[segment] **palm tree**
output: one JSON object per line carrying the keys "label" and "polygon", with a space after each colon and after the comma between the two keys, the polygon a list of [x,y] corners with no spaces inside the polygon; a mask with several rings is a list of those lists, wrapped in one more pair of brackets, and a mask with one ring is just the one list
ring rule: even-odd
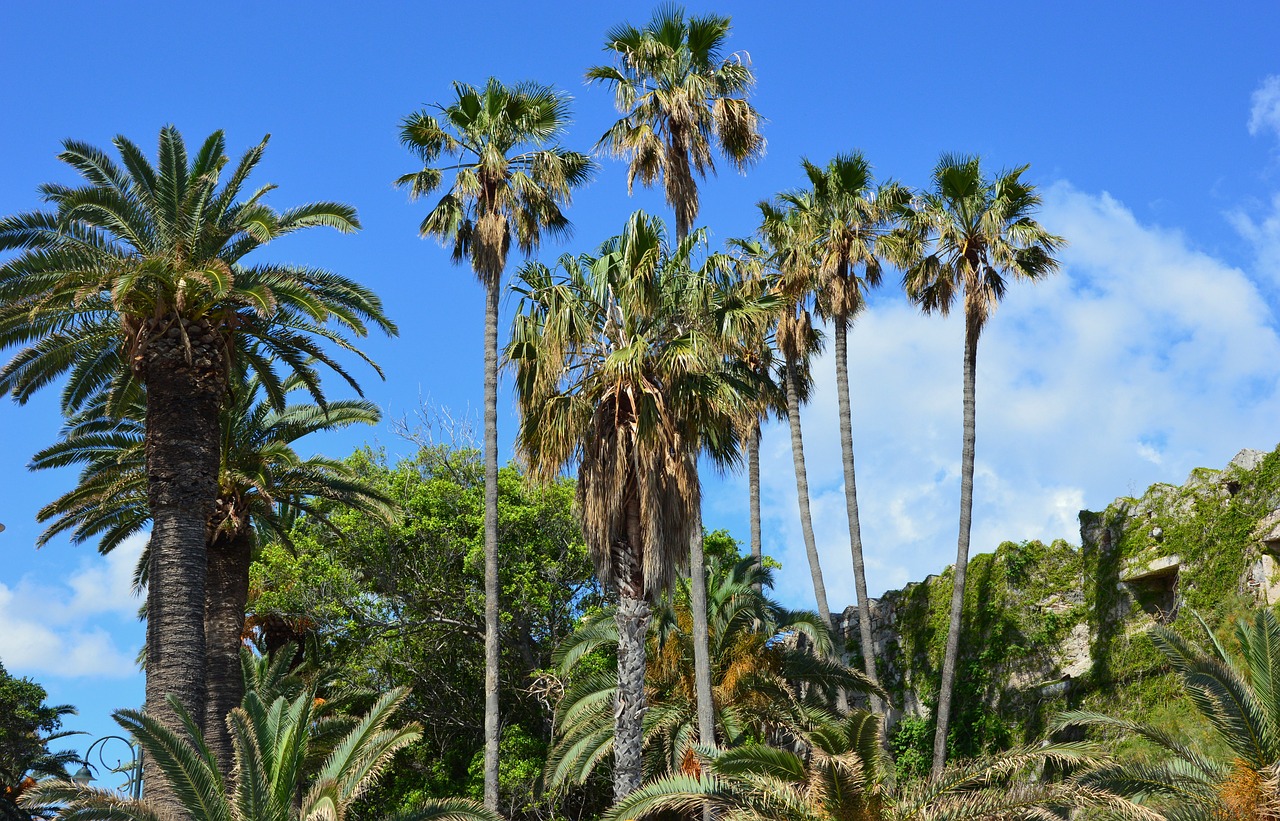
{"label": "palm tree", "polygon": [[[756,385],[757,397],[738,423],[741,438],[746,442],[751,555],[761,564],[763,559],[760,499],[760,447],[762,435],[762,422],[767,418],[784,419],[787,415],[786,395],[783,385],[785,369],[776,346],[776,321],[769,321],[740,337],[731,355],[739,361]],[[769,272],[769,253],[758,239],[732,238],[726,243],[738,264],[743,279],[753,281],[766,290],[779,292],[780,281]],[[801,404],[808,401],[811,385],[809,374],[804,371],[797,386]]]}
{"label": "palm tree", "polygon": [[1046,765],[1065,767],[1096,764],[1101,760],[1094,747],[1080,743],[1018,748],[984,759],[949,768],[941,778],[907,784],[896,783],[891,779],[892,763],[884,753],[878,715],[856,709],[838,721],[817,724],[795,746],[783,749],[756,743],[724,751],[703,750],[705,768],[700,776],[674,775],[652,781],[604,814],[603,821],[647,818],[667,811],[691,812],[707,800],[726,817],[748,821],[924,821],[935,818],[950,821],[1048,821],[1065,816],[1074,807],[1097,807],[1128,818],[1156,821],[1160,816],[1070,778],[1053,781],[1035,779],[1034,773]]}
{"label": "palm tree", "polygon": [[[1070,727],[1093,727],[1119,734],[1122,739],[1141,738],[1155,747],[1160,757],[1114,761],[1083,775],[1084,782],[1165,809],[1167,818],[1261,819],[1273,817],[1280,797],[1276,780],[1280,764],[1280,622],[1271,609],[1259,609],[1251,619],[1241,618],[1236,625],[1237,653],[1228,652],[1199,616],[1207,650],[1163,626],[1153,627],[1150,637],[1180,679],[1196,710],[1206,719],[1218,744],[1205,751],[1184,743],[1157,727],[1087,711],[1069,711],[1055,718],[1054,731]],[[1219,748],[1230,752],[1230,758],[1220,757]]]}
{"label": "palm tree", "polygon": [[705,232],[696,231],[672,249],[660,220],[638,211],[630,218],[622,234],[606,242],[595,256],[561,257],[557,274],[541,263],[524,266],[514,289],[522,297],[507,355],[516,370],[516,392],[522,420],[517,445],[536,479],[552,481],[566,465],[578,465],[578,497],[585,537],[601,582],[619,596],[616,618],[619,636],[614,795],[623,797],[640,784],[646,636],[653,601],[670,586],[677,567],[687,557],[701,495],[694,457],[702,446],[727,459],[738,449],[732,420],[738,393],[750,389],[726,365],[719,342],[726,303],[744,317],[766,310],[724,299],[712,270],[729,261],[712,258],[696,267],[693,257],[705,247]]}
{"label": "palm tree", "polygon": [[764,154],[765,141],[759,130],[759,116],[746,97],[756,80],[744,54],[723,55],[723,48],[731,29],[730,17],[714,15],[686,17],[682,7],[671,4],[661,6],[642,29],[625,22],[606,33],[605,51],[614,52],[615,64],[591,67],[586,75],[589,82],[605,84],[614,91],[616,107],[623,115],[600,139],[597,147],[629,161],[627,190],[631,191],[637,178],[648,188],[661,176],[668,203],[675,211],[677,239],[683,240],[691,231],[699,210],[697,179],[715,171],[714,155],[717,149],[733,167],[741,171]]}
{"label": "palm tree", "polygon": [[[274,410],[257,380],[243,375],[221,415],[222,436],[217,503],[209,523],[205,617],[207,695],[202,727],[211,751],[228,778],[232,764],[232,745],[225,718],[243,697],[240,655],[251,564],[262,532],[289,542],[289,523],[302,513],[326,522],[318,501],[348,506],[381,520],[390,520],[389,503],[380,493],[360,480],[347,464],[321,456],[300,457],[292,446],[303,436],[356,424],[377,424],[381,415],[375,404],[362,400],[333,401],[322,407],[302,402]],[[149,521],[146,492],[145,407],[137,395],[117,419],[108,416],[99,400],[70,420],[59,443],[36,454],[31,465],[34,469],[84,465],[77,487],[39,511],[39,520],[51,523],[38,540],[42,545],[58,534],[71,530],[74,542],[98,538],[100,552],[109,553],[127,537],[143,530]],[[147,581],[150,549],[141,556],[136,576],[139,585]],[[304,388],[296,374],[281,383],[285,394]]]}
{"label": "palm tree", "polygon": [[[280,694],[268,702],[251,690],[229,718],[235,746],[235,777],[225,780],[194,718],[173,698],[173,709],[182,721],[182,731],[175,732],[148,714],[124,709],[115,714],[116,721],[134,737],[148,760],[154,760],[174,788],[184,817],[199,821],[250,819],[257,821],[315,821],[347,817],[360,797],[374,784],[397,751],[419,739],[421,731],[416,725],[394,726],[393,715],[408,693],[400,687],[382,695],[365,715],[352,719],[325,714],[313,688],[306,688],[292,699]],[[108,818],[124,821],[153,821],[167,816],[151,802],[124,799],[112,791],[79,786],[73,783],[49,781],[39,785],[24,798],[25,805],[38,808],[59,807],[59,817],[68,821]],[[419,807],[395,814],[396,821],[497,821],[499,816],[464,798],[425,800]],[[336,744],[324,744],[325,736],[335,736]]]}
{"label": "palm tree", "polygon": [[1059,264],[1053,255],[1065,242],[1045,230],[1033,217],[1042,200],[1033,185],[1021,179],[1028,165],[987,178],[977,157],[943,155],[933,172],[931,189],[921,194],[918,202],[903,211],[902,246],[895,250],[895,259],[905,265],[904,284],[908,295],[926,313],[947,314],[959,299],[965,317],[963,427],[959,532],[948,637],[939,692],[932,772],[937,776],[945,765],[948,726],[959,639],[971,526],[976,425],[975,416],[976,347],[983,328],[1004,294],[1008,277],[1037,281],[1054,272]]}
{"label": "palm tree", "polygon": [[[68,373],[62,405],[71,414],[104,392],[113,414],[137,384],[145,387],[148,502],[152,519],[146,707],[174,731],[180,724],[165,699],[171,693],[189,714],[204,714],[205,530],[217,496],[220,414],[232,366],[254,370],[272,402],[283,403],[278,361],[324,403],[314,362],[324,363],[356,387],[354,380],[321,346],[323,340],[354,351],[347,334],[366,335],[368,323],[395,334],[376,296],[355,281],[317,268],[245,261],[250,254],[273,239],[308,227],[325,226],[349,233],[360,227],[353,207],[322,201],[278,212],[262,202],[271,185],[241,199],[243,186],[265,151],[266,140],[249,150],[224,180],[227,159],[222,132],[214,132],[190,158],[181,134],[171,125],[161,130],[157,165],[124,136],[114,139],[123,167],[94,146],[67,140],[59,157],[83,177],[83,185],[45,184],[40,190],[52,208],[0,218],[0,250],[20,253],[0,267],[0,348],[22,347],[0,371],[0,388],[24,403],[37,389]],[[176,813],[175,796],[153,795]],[[148,778],[149,789],[164,791],[163,778]]]}
{"label": "palm tree", "polygon": [[[715,170],[714,155],[717,150],[740,172],[765,153],[758,114],[746,98],[756,79],[744,54],[723,55],[723,47],[731,31],[731,18],[714,14],[688,17],[678,4],[661,5],[642,29],[625,22],[606,33],[605,50],[614,53],[614,64],[591,67],[586,74],[588,81],[612,88],[617,109],[623,115],[600,139],[596,147],[628,161],[628,193],[638,177],[647,188],[661,176],[667,202],[674,209],[676,242],[682,242],[691,231],[699,210],[698,179]],[[690,542],[690,575],[695,605],[695,664],[702,743],[714,744],[713,717],[705,612],[706,584],[701,513],[699,509]]]}
{"label": "palm tree", "polygon": [[[818,316],[832,323],[846,505],[858,608],[860,639],[867,676],[877,681],[857,498],[849,389],[847,337],[849,325],[866,306],[867,291],[880,285],[882,266],[878,242],[890,230],[895,212],[905,206],[910,194],[893,182],[876,189],[870,165],[860,152],[836,156],[824,168],[802,159],[810,187],[804,196],[784,195],[781,201],[794,207],[816,246],[816,305]],[[879,701],[873,698],[873,712],[881,712]]]}
{"label": "palm tree", "polygon": [[[528,255],[538,247],[544,234],[555,236],[567,235],[570,225],[561,208],[570,202],[572,191],[589,181],[594,163],[584,154],[564,150],[557,143],[569,123],[568,96],[534,82],[508,86],[491,77],[483,88],[454,83],[455,98],[449,105],[437,105],[439,118],[423,110],[408,117],[402,123],[401,142],[423,163],[423,169],[400,177],[396,184],[407,187],[414,198],[430,194],[442,185],[445,170],[454,172],[453,184],[421,223],[420,232],[452,246],[453,262],[468,261],[485,290],[484,363],[485,543],[485,658],[486,680],[485,733],[485,804],[496,811],[498,799],[499,689],[499,609],[497,521],[497,413],[498,321],[501,278],[512,242]],[[443,156],[453,164],[435,166]]]}
{"label": "palm tree", "polygon": [[763,241],[757,245],[758,264],[776,271],[781,308],[775,318],[774,341],[783,358],[781,378],[785,405],[790,431],[800,519],[815,595],[818,612],[838,636],[840,631],[831,614],[813,528],[799,408],[808,396],[809,360],[821,350],[821,332],[814,327],[808,305],[812,298],[815,261],[812,234],[796,204],[802,196],[793,195],[780,205],[760,203],[762,218],[760,233]]}
{"label": "palm tree", "polygon": [[[868,692],[874,688],[863,675],[829,658],[831,638],[828,626],[814,613],[784,609],[760,590],[773,585],[772,574],[750,557],[731,563],[710,562],[709,608],[710,642],[718,735],[728,747],[741,745],[751,738],[792,738],[813,722],[816,715],[829,717],[837,689]],[[617,688],[617,676],[585,663],[596,651],[615,652],[618,639],[617,627],[608,613],[587,620],[556,649],[557,674],[569,683],[556,709],[556,742],[547,759],[547,783],[585,782],[610,749],[614,738],[612,707]],[[648,639],[648,651],[653,661],[647,670],[646,687],[651,706],[644,725],[645,771],[652,775],[679,773],[697,765],[697,704],[690,660],[693,648],[691,601],[686,591],[658,605]],[[792,640],[804,634],[807,648]]]}

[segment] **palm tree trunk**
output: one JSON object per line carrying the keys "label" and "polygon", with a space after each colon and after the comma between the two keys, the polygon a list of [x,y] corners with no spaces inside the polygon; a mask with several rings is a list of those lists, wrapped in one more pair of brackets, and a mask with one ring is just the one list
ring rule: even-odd
{"label": "palm tree trunk", "polygon": [[[204,345],[194,342],[189,350],[180,337],[162,336],[146,347],[141,369],[146,388],[146,462],[149,504],[152,520],[147,606],[145,711],[176,732],[183,733],[181,722],[167,701],[169,696],[198,721],[204,716],[206,661],[204,622],[207,523],[216,499],[220,440],[219,412],[225,390],[220,343]],[[184,811],[169,784],[153,761],[148,758],[144,775],[146,798],[153,802],[162,816],[182,817]]]}
{"label": "palm tree trunk", "polygon": [[712,694],[709,649],[709,630],[703,530],[699,502],[694,504],[696,517],[693,536],[690,541],[690,604],[691,608],[695,674],[695,692],[700,742],[704,745],[715,746],[715,720]]}
{"label": "palm tree trunk", "polygon": [[243,695],[243,677],[240,655],[252,556],[252,531],[247,528],[229,538],[215,539],[208,544],[207,583],[204,620],[206,643],[207,673],[207,695],[204,724],[205,741],[216,759],[224,780],[228,780],[234,768],[234,750],[225,719],[230,711],[240,705]]}
{"label": "palm tree trunk", "polygon": [[[748,437],[747,450],[749,493],[750,521],[751,555],[758,565],[762,565],[762,543],[760,501],[760,453],[761,427],[757,419]],[[756,583],[756,591],[761,593],[761,585]]]}
{"label": "palm tree trunk", "polygon": [[[834,342],[840,431],[843,461],[846,505],[850,537],[850,543],[858,607],[859,631],[865,671],[868,677],[877,684],[876,663],[871,627],[857,497],[849,388],[847,349],[847,319],[839,316],[835,318]],[[878,714],[884,712],[879,697],[872,695],[871,700],[872,710]]]}
{"label": "palm tree trunk", "polygon": [[[833,630],[833,636],[839,637],[840,632],[833,621],[829,607],[812,524],[800,418],[799,401],[794,379],[795,361],[788,356],[786,373],[784,379],[800,516],[803,536],[811,572],[818,612],[823,621]],[[841,689],[838,694],[838,706],[841,711],[847,710],[847,698]]]}
{"label": "palm tree trunk", "polygon": [[958,542],[948,634],[939,693],[932,773],[935,779],[941,774],[946,762],[947,738],[956,665],[957,665],[972,516],[973,479],[976,435],[976,394],[975,385],[977,341],[980,330],[978,323],[966,316],[966,333],[964,354],[963,441],[962,449],[960,513]]}
{"label": "palm tree trunk", "polygon": [[643,720],[647,707],[645,691],[645,640],[652,609],[646,599],[629,596],[624,593],[620,596],[618,610],[615,618],[618,629],[618,681],[614,746],[615,762],[613,778],[615,802],[622,800],[642,784]]}
{"label": "palm tree trunk", "polygon": [[499,691],[499,601],[497,511],[498,489],[497,418],[497,377],[500,270],[489,273],[485,280],[486,296],[485,328],[484,397],[485,505],[484,520],[485,598],[485,629],[484,804],[490,811],[498,812],[499,745],[500,739]]}
{"label": "palm tree trunk", "polygon": [[[695,521],[690,541],[690,590],[695,671],[695,693],[700,743],[709,746],[715,745],[715,723],[710,670],[706,571],[701,510],[701,493],[693,504]],[[686,163],[681,173],[669,168],[667,173],[687,177],[693,200],[687,191],[673,202],[676,213],[676,226],[677,242],[683,242],[691,230],[692,218],[697,209],[696,192],[687,168],[687,152],[681,148],[675,152],[678,159]],[[696,451],[693,457],[697,474]]]}

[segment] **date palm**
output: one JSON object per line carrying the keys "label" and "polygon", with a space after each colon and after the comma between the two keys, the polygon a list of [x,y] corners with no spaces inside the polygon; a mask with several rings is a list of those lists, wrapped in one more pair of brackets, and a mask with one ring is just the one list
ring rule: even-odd
{"label": "date palm", "polygon": [[[784,609],[760,590],[772,586],[772,574],[750,558],[731,563],[710,562],[708,616],[718,735],[725,747],[739,746],[751,738],[791,738],[811,724],[815,716],[830,717],[835,692],[842,688],[865,692],[874,689],[863,675],[829,658],[831,639],[829,628],[815,613]],[[556,709],[555,744],[547,758],[547,783],[585,782],[610,750],[614,736],[612,709],[618,677],[587,662],[595,652],[616,653],[618,635],[615,623],[605,614],[585,622],[555,650],[557,673],[569,683]],[[693,649],[691,602],[686,589],[658,604],[647,642],[652,664],[648,667],[646,689],[652,696],[644,727],[645,769],[649,775],[670,775],[696,768],[697,724],[695,688],[689,663]],[[806,636],[805,648],[792,640],[800,634]]]}
{"label": "date palm", "polygon": [[[230,821],[247,818],[256,821],[319,821],[344,818],[353,813],[356,802],[375,783],[397,752],[422,736],[417,725],[395,726],[393,715],[408,694],[405,688],[396,688],[379,697],[366,714],[350,718],[327,714],[314,689],[308,688],[291,699],[281,694],[268,701],[252,689],[227,718],[233,737],[236,764],[233,778],[225,779],[194,718],[174,699],[173,706],[183,725],[176,732],[147,714],[129,710],[118,711],[114,718],[137,742],[148,760],[153,760],[175,789],[183,817],[198,821]],[[168,816],[150,801],[122,799],[116,792],[49,780],[23,797],[25,805],[36,808],[57,807],[59,817],[68,821],[109,818],[119,821],[157,821]],[[416,807],[387,817],[400,821],[498,821],[498,816],[464,798],[428,799]]]}
{"label": "date palm", "polygon": [[1164,810],[1168,819],[1257,819],[1273,817],[1280,795],[1277,775],[1280,770],[1280,621],[1270,609],[1260,609],[1250,618],[1241,618],[1236,625],[1237,653],[1228,652],[1202,620],[1204,648],[1161,625],[1151,630],[1151,639],[1180,678],[1186,692],[1230,757],[1183,742],[1157,727],[1087,711],[1069,711],[1056,717],[1053,728],[1090,727],[1118,735],[1122,740],[1141,738],[1154,746],[1160,756],[1155,760],[1122,760],[1106,763],[1083,776],[1087,782]]}
{"label": "date palm", "polygon": [[455,82],[453,101],[435,107],[436,115],[423,110],[404,119],[400,142],[422,162],[423,169],[400,177],[396,184],[407,187],[414,198],[431,194],[443,184],[446,171],[453,173],[453,183],[421,223],[420,232],[451,246],[454,263],[469,262],[485,293],[484,347],[485,563],[485,804],[496,811],[498,799],[499,689],[499,631],[497,513],[497,389],[499,298],[502,277],[512,242],[527,255],[535,251],[544,235],[564,236],[571,226],[561,209],[569,203],[574,189],[588,182],[594,163],[584,154],[565,150],[557,144],[569,122],[569,97],[543,85],[528,82],[508,87],[493,77],[481,88]]}
{"label": "date palm", "polygon": [[[910,199],[907,190],[891,182],[877,189],[870,164],[860,152],[837,156],[822,168],[806,160],[801,161],[809,184],[804,196],[784,195],[781,200],[795,208],[815,246],[815,271],[816,307],[818,315],[832,324],[846,506],[858,609],[860,639],[866,673],[873,681],[877,681],[857,496],[848,373],[848,327],[866,306],[867,292],[880,285],[882,268],[880,242],[893,226],[895,215]],[[873,711],[882,712],[878,700],[873,700]]]}
{"label": "date palm", "polygon": [[[296,374],[322,403],[317,362],[356,383],[324,347],[325,342],[354,351],[349,335],[365,336],[369,323],[394,334],[377,297],[357,282],[319,268],[250,261],[249,256],[275,238],[319,225],[350,233],[360,227],[353,207],[324,201],[276,212],[263,201],[272,185],[243,196],[245,183],[264,153],[266,140],[249,150],[229,171],[222,132],[214,132],[191,157],[179,132],[171,126],[161,130],[156,164],[124,136],[114,139],[121,165],[95,146],[67,140],[59,157],[82,177],[81,185],[45,184],[40,191],[51,208],[0,218],[0,251],[19,252],[0,267],[0,348],[20,348],[0,372],[0,387],[21,403],[50,382],[69,374],[62,400],[71,414],[102,393],[112,415],[137,384],[145,387],[147,497],[152,519],[146,705],[151,714],[175,730],[179,722],[165,700],[171,693],[189,714],[203,715],[205,678],[204,615],[206,527],[217,497],[220,415],[232,367],[255,371],[271,401],[282,404],[281,373]],[[178,810],[161,777],[146,780],[162,805]]]}
{"label": "date palm", "polygon": [[[376,406],[364,400],[336,400],[323,407],[307,403],[288,404],[281,410],[274,409],[255,378],[242,379],[222,412],[218,497],[208,529],[204,627],[207,659],[207,693],[203,726],[207,742],[226,777],[233,763],[231,741],[224,719],[243,697],[240,656],[251,565],[261,533],[288,540],[288,525],[299,513],[325,518],[316,505],[321,500],[351,507],[383,521],[390,517],[388,502],[377,491],[359,479],[347,464],[318,455],[302,458],[294,449],[295,442],[310,434],[360,424],[376,424],[381,416]],[[31,465],[35,469],[82,465],[77,487],[40,510],[38,518],[49,525],[39,539],[40,545],[69,530],[76,543],[96,539],[101,553],[111,552],[126,538],[145,529],[150,519],[146,493],[145,408],[139,395],[116,418],[106,414],[101,399],[68,421],[60,442],[36,454]],[[140,559],[135,579],[145,585],[149,563],[149,547]],[[281,385],[286,395],[304,387],[295,375]]]}
{"label": "date palm", "polygon": [[734,396],[751,387],[726,365],[719,339],[726,309],[748,317],[766,310],[727,299],[717,284],[716,267],[729,261],[710,257],[699,266],[694,258],[707,244],[702,230],[670,247],[661,220],[636,211],[621,234],[605,243],[596,255],[562,256],[555,271],[539,263],[524,266],[514,289],[522,297],[507,355],[516,372],[516,391],[521,417],[518,447],[536,479],[551,481],[567,466],[578,467],[578,497],[584,532],[600,581],[617,596],[616,620],[619,637],[614,779],[615,795],[622,798],[641,783],[642,721],[645,713],[645,638],[654,600],[669,588],[678,568],[686,559],[701,496],[694,457],[702,446],[727,459],[737,450],[733,406],[750,398]]}
{"label": "date palm", "polygon": [[959,531],[948,635],[939,694],[933,762],[933,774],[938,775],[945,764],[952,693],[957,659],[971,527],[976,428],[976,362],[979,337],[1004,294],[1009,279],[1039,280],[1053,273],[1060,264],[1053,254],[1064,245],[1063,239],[1048,232],[1034,218],[1042,201],[1034,185],[1021,179],[1028,165],[987,177],[977,157],[944,155],[933,170],[931,187],[903,212],[904,240],[895,255],[904,266],[905,292],[926,313],[948,314],[958,302],[964,314],[965,330],[963,369],[963,429]]}
{"label": "date palm", "polygon": [[950,767],[939,779],[903,784],[892,780],[892,763],[884,752],[878,715],[857,709],[839,721],[818,723],[786,750],[756,743],[724,751],[704,750],[705,766],[702,776],[674,775],[652,781],[604,814],[603,821],[660,817],[663,812],[689,812],[709,801],[723,817],[743,821],[1020,821],[1054,821],[1076,807],[1101,809],[1122,818],[1156,821],[1161,817],[1117,796],[1070,778],[1052,781],[1035,779],[1035,772],[1045,766],[1072,767],[1095,765],[1103,759],[1092,745],[1073,743],[1018,748],[984,759]]}

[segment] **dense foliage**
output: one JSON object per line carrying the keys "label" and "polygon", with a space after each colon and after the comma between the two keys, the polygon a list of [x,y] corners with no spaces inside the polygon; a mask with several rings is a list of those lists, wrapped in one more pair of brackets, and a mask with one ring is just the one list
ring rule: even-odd
{"label": "dense foliage", "polygon": [[66,765],[75,760],[75,754],[50,751],[48,744],[71,733],[61,730],[63,718],[76,712],[71,706],[46,704],[46,690],[39,684],[27,678],[13,677],[0,663],[0,818],[24,821],[28,817],[15,803],[41,777],[66,777]]}
{"label": "dense foliage", "polygon": [[[377,691],[402,684],[411,688],[400,712],[423,725],[423,735],[399,759],[377,792],[379,800],[398,804],[415,795],[455,795],[462,784],[473,794],[479,786],[474,759],[483,742],[483,465],[475,448],[423,444],[416,454],[390,465],[382,453],[362,449],[348,460],[357,475],[387,496],[404,513],[391,527],[341,508],[325,513],[332,528],[301,520],[291,535],[292,546],[270,543],[254,567],[249,622],[264,647],[278,648],[288,641],[305,640],[317,658],[335,666],[345,680]],[[531,487],[513,466],[499,474],[499,536],[504,549],[501,567],[502,639],[501,676],[504,741],[502,811],[519,815],[533,799],[532,790],[550,734],[551,706],[538,686],[537,673],[550,666],[553,647],[573,630],[576,618],[599,599],[573,509],[574,484],[564,481],[542,488]]]}

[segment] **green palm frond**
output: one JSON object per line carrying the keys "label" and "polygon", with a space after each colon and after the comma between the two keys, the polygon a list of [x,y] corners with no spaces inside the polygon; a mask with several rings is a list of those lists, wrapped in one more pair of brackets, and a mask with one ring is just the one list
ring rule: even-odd
{"label": "green palm frond", "polygon": [[[743,737],[800,736],[831,721],[835,691],[864,692],[875,690],[862,673],[820,655],[830,647],[829,629],[815,614],[785,609],[756,589],[755,581],[770,582],[770,574],[749,557],[729,564],[713,560],[708,573],[708,621],[717,733],[725,746],[742,743]],[[610,611],[584,621],[554,652],[558,674],[567,682],[555,714],[555,739],[544,770],[547,784],[582,783],[612,751],[617,676],[611,668],[599,669],[583,663],[595,652],[614,655],[618,629]],[[650,629],[648,677],[649,708],[643,728],[647,771],[654,775],[677,773],[698,742],[691,667],[692,641],[688,593],[683,587],[657,604]],[[816,639],[805,651],[782,639],[799,631]],[[868,726],[858,728],[859,745],[865,747],[877,730]]]}
{"label": "green palm frond", "polygon": [[[261,157],[266,141],[247,152],[228,177],[222,175],[228,164],[222,132],[215,132],[190,156],[181,134],[171,126],[162,129],[155,163],[125,137],[115,138],[120,164],[103,151],[79,141],[66,140],[59,158],[79,174],[82,186],[46,185],[41,188],[49,209],[0,219],[0,247],[20,251],[0,267],[0,348],[18,349],[0,372],[0,387],[22,403],[45,384],[67,376],[62,406],[71,414],[83,410],[104,390],[120,405],[121,393],[143,374],[134,355],[156,337],[156,319],[200,321],[233,357],[244,338],[286,362],[314,356],[314,336],[351,345],[346,335],[363,336],[369,323],[392,335],[396,330],[375,294],[353,280],[334,274],[317,275],[308,269],[252,264],[246,258],[269,240],[309,227],[329,227],[346,233],[360,227],[354,209],[341,203],[317,202],[277,212],[260,201],[271,185],[241,200],[241,188]],[[325,333],[284,333],[289,314],[301,312],[326,325]],[[251,357],[231,364],[256,370],[263,361]],[[318,382],[308,384],[319,400]]]}
{"label": "green palm frond", "polygon": [[1264,608],[1238,622],[1236,633],[1239,655],[1230,654],[1199,615],[1195,614],[1209,651],[1165,627],[1152,628],[1151,638],[1180,678],[1194,706],[1207,719],[1219,741],[1231,752],[1231,760],[1222,760],[1159,729],[1095,713],[1075,711],[1062,714],[1053,722],[1056,729],[1072,726],[1094,727],[1151,742],[1160,753],[1160,759],[1108,762],[1081,775],[1080,782],[1138,801],[1169,809],[1167,818],[1218,818],[1233,814],[1223,795],[1240,772],[1259,782],[1271,776],[1280,761],[1280,739],[1275,718],[1278,710],[1275,671],[1280,669],[1280,622],[1272,610]]}
{"label": "green palm frond", "polygon": [[469,261],[482,283],[501,276],[512,243],[527,255],[538,248],[543,237],[565,235],[570,225],[562,210],[570,202],[573,190],[587,184],[595,167],[587,155],[563,149],[558,143],[569,123],[569,97],[547,86],[529,82],[508,86],[491,77],[482,88],[454,82],[454,99],[447,105],[436,105],[439,116],[421,110],[401,122],[401,143],[422,162],[422,169],[398,177],[396,186],[408,189],[412,200],[431,194],[444,184],[447,172],[453,171],[454,181],[419,227],[422,235],[434,237],[452,248],[454,263]]}
{"label": "green palm frond", "polygon": [[614,64],[591,67],[585,74],[589,83],[600,83],[613,90],[616,107],[623,116],[603,134],[596,149],[628,160],[628,191],[638,178],[645,187],[662,178],[667,201],[675,210],[677,231],[682,236],[690,232],[700,208],[696,180],[715,170],[714,153],[720,153],[735,169],[743,170],[763,155],[766,142],[760,131],[761,118],[746,98],[756,80],[746,53],[723,54],[723,46],[730,33],[731,19],[719,15],[687,16],[680,6],[661,5],[644,28],[623,23],[606,34],[605,49],[613,54]]}

